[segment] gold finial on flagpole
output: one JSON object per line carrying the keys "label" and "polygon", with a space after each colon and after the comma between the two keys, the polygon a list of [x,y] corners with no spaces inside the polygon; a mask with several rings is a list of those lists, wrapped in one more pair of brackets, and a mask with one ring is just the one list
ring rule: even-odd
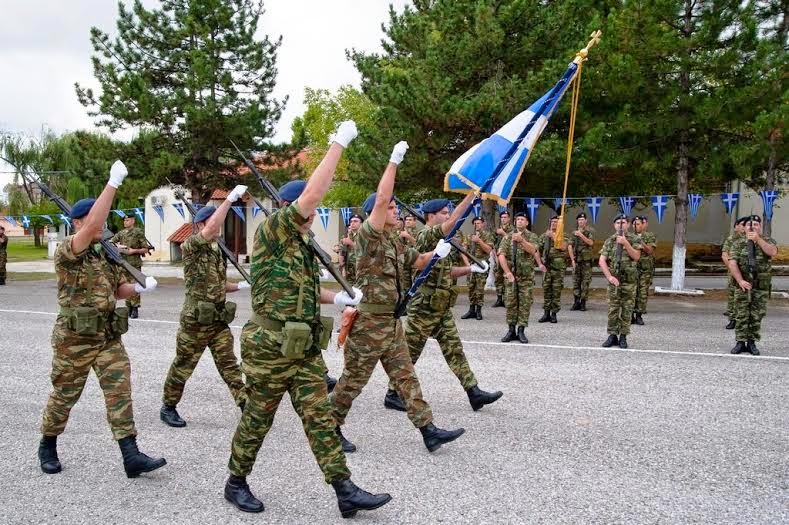
{"label": "gold finial on flagpole", "polygon": [[597,30],[590,34],[590,40],[584,48],[578,52],[576,56],[582,59],[582,60],[586,60],[590,49],[599,43],[601,38],[602,34],[601,30]]}

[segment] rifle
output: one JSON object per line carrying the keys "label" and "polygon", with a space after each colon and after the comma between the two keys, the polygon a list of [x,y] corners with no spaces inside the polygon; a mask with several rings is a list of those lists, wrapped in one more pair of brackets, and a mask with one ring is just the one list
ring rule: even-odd
{"label": "rifle", "polygon": [[[748,267],[749,281],[753,287],[755,285],[758,275],[758,271],[755,250],[755,242],[751,240],[747,240]],[[748,222],[748,230],[752,232],[753,230],[753,224],[752,215],[751,215]],[[752,290],[748,290],[749,312],[750,313],[752,294]]]}
{"label": "rifle", "polygon": [[[252,280],[249,275],[238,262],[235,256],[227,247],[221,238],[217,238],[216,241],[220,250],[226,259],[228,261],[233,265],[245,280],[250,284],[252,284]],[[173,187],[175,196],[184,203],[184,204],[194,220],[197,212],[192,204],[185,197],[183,190],[177,187],[168,179],[166,179]]]}
{"label": "rifle", "polygon": [[[106,254],[108,260],[123,267],[132,277],[136,282],[145,288],[147,277],[140,271],[127,262],[121,255],[118,250],[108,239],[112,237],[112,233],[105,226],[100,243]],[[30,183],[35,182],[41,190],[52,202],[56,204],[61,211],[66,216],[70,216],[71,211],[71,207],[66,201],[47,186],[39,177],[38,180],[29,180]],[[22,172],[22,177],[27,180],[26,174]]]}
{"label": "rifle", "polygon": [[[332,263],[331,256],[321,248],[314,237],[314,233],[310,230],[308,233],[309,237],[309,247],[317,257],[320,262],[329,272],[346,292],[352,298],[356,297],[352,287]],[[235,143],[231,140],[230,142],[237,152],[246,166],[251,171],[263,188],[280,209],[284,202],[276,188],[267,180],[260,173],[252,162],[248,160]]]}
{"label": "rifle", "polygon": [[[623,244],[617,244],[616,252],[615,257],[615,274],[617,278],[620,278],[622,256],[623,248]],[[617,232],[618,236],[624,236],[624,229],[621,222]]]}

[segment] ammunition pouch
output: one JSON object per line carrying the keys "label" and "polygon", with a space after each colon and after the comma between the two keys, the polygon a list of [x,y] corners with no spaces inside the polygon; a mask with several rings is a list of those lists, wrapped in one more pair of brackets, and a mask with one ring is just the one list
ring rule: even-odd
{"label": "ammunition pouch", "polygon": [[320,316],[320,323],[319,327],[320,333],[318,339],[318,346],[322,351],[328,348],[331,339],[331,335],[333,331],[334,321],[333,317],[325,316]]}
{"label": "ammunition pouch", "polygon": [[283,340],[280,350],[283,356],[289,359],[300,359],[304,357],[305,351],[309,349],[313,342],[312,329],[309,324],[301,322],[289,322],[284,323],[282,331]]}
{"label": "ammunition pouch", "polygon": [[104,328],[104,320],[96,307],[74,307],[67,309],[61,309],[61,314],[67,316],[67,327],[78,335],[96,335],[99,331]]}
{"label": "ammunition pouch", "polygon": [[206,325],[210,325],[218,321],[230,324],[235,318],[237,307],[236,303],[230,302],[226,302],[222,304],[217,304],[205,301],[198,301],[194,312],[194,316],[199,324]]}
{"label": "ammunition pouch", "polygon": [[129,309],[126,307],[116,307],[114,311],[110,316],[109,321],[112,332],[116,336],[122,335],[128,332],[129,324]]}
{"label": "ammunition pouch", "polygon": [[453,298],[455,301],[458,294],[453,294],[451,290],[438,289],[434,289],[429,297],[429,303],[431,308],[436,311],[445,311],[452,307]]}

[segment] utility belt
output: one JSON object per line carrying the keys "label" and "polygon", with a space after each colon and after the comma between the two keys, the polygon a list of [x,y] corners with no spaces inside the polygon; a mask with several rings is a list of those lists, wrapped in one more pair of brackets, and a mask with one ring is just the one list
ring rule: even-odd
{"label": "utility belt", "polygon": [[280,351],[283,356],[288,359],[303,359],[316,341],[319,349],[323,350],[327,349],[332,334],[334,321],[332,317],[320,316],[319,321],[311,324],[303,322],[284,322],[260,316],[253,312],[250,321],[264,329],[279,333],[282,339]]}
{"label": "utility belt", "polygon": [[197,301],[191,304],[191,308],[187,307],[186,311],[192,314],[199,324],[206,325],[210,325],[216,322],[222,322],[229,324],[235,319],[237,304],[233,302],[223,302],[215,303],[207,301]]}
{"label": "utility belt", "polygon": [[112,312],[101,312],[95,307],[86,306],[84,307],[60,307],[59,315],[65,318],[67,328],[78,335],[93,336],[106,332],[113,336],[119,336],[125,334],[128,330],[128,307],[116,307]]}
{"label": "utility belt", "polygon": [[457,301],[458,294],[454,289],[424,288],[420,290],[423,302],[428,302],[432,309],[438,311],[444,311],[453,307]]}
{"label": "utility belt", "polygon": [[397,308],[397,304],[379,304],[365,303],[361,303],[355,307],[359,312],[368,314],[389,315],[394,315]]}

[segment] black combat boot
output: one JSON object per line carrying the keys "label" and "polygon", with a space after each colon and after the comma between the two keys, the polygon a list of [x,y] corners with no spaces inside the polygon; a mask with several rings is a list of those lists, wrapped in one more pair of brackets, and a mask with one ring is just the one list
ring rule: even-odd
{"label": "black combat boot", "polygon": [[325,382],[327,387],[327,391],[330,393],[333,391],[337,384],[337,380],[329,375],[327,372],[325,375]]}
{"label": "black combat boot", "polygon": [[607,339],[602,345],[602,347],[607,348],[611,347],[615,345],[618,345],[619,343],[618,337],[616,335],[610,334]]}
{"label": "black combat boot", "polygon": [[525,326],[519,326],[518,328],[517,337],[518,341],[523,344],[527,344],[529,342],[527,337],[525,333]]}
{"label": "black combat boot", "polygon": [[241,511],[253,513],[263,512],[265,509],[264,504],[254,496],[251,492],[244,476],[240,476],[230,475],[226,483],[224,490],[224,495],[225,499],[233,504]]}
{"label": "black combat boot", "polygon": [[384,400],[384,404],[385,408],[406,412],[406,408],[402,400],[398,394],[395,390],[388,390]]}
{"label": "black combat boot", "polygon": [[357,448],[353,443],[346,439],[344,435],[342,434],[340,426],[337,426],[335,431],[340,440],[341,445],[344,453],[351,453],[356,452]]}
{"label": "black combat boot", "polygon": [[586,311],[586,299],[582,299],[581,301],[580,299],[579,310],[582,311]]}
{"label": "black combat boot", "polygon": [[461,319],[471,319],[476,317],[476,309],[474,305],[469,305],[469,309],[466,313],[461,316]]}
{"label": "black combat boot", "polygon": [[476,385],[466,390],[471,406],[474,411],[478,411],[485,405],[493,403],[502,397],[503,393],[501,391],[491,392],[487,392],[479,388],[478,385]]}
{"label": "black combat boot", "polygon": [[550,310],[544,310],[544,313],[542,317],[538,319],[538,323],[542,323],[549,322],[551,317],[551,313]]}
{"label": "black combat boot", "polygon": [[760,351],[758,349],[755,344],[755,341],[751,339],[747,341],[747,349],[752,355],[756,356],[760,355]]}
{"label": "black combat boot", "polygon": [[138,318],[138,307],[130,307],[129,312],[129,318],[136,319]]}
{"label": "black combat boot", "polygon": [[38,456],[40,463],[41,470],[47,474],[53,474],[61,472],[62,467],[57,454],[56,446],[57,436],[48,436],[44,435],[41,439],[38,450]]}
{"label": "black combat boot", "polygon": [[128,478],[136,478],[142,473],[150,472],[166,465],[166,460],[163,458],[154,459],[139,451],[135,436],[129,436],[118,441],[119,446],[122,454],[124,466]]}
{"label": "black combat boot", "polygon": [[163,422],[169,426],[177,428],[184,427],[186,426],[186,423],[181,417],[178,413],[175,406],[163,405],[160,410],[160,418]]}
{"label": "black combat boot", "polygon": [[627,338],[626,340],[626,335],[621,335],[620,334],[618,344],[619,342],[619,347],[622,349],[627,349],[628,347]]}
{"label": "black combat boot", "polygon": [[343,518],[351,518],[360,510],[373,510],[379,508],[392,500],[390,494],[372,494],[358,487],[349,479],[343,479],[341,480],[335,480],[331,483],[336,493],[339,509]]}
{"label": "black combat boot", "polygon": [[465,432],[464,428],[449,431],[436,427],[433,423],[429,423],[426,425],[419,428],[423,438],[425,445],[430,452],[433,452],[442,446],[443,444],[451,442],[458,438]]}
{"label": "black combat boot", "polygon": [[555,324],[558,322],[557,317],[557,312],[553,311],[551,312],[550,313],[550,323]]}
{"label": "black combat boot", "polygon": [[504,307],[505,305],[502,295],[497,295],[497,299],[495,303],[492,306],[493,308]]}
{"label": "black combat boot", "polygon": [[733,318],[731,319],[730,319],[728,323],[725,327],[725,329],[730,330],[731,330],[736,328],[736,322]]}
{"label": "black combat boot", "polygon": [[739,354],[747,350],[746,343],[743,341],[737,341],[735,347],[731,349],[730,353],[733,354]]}
{"label": "black combat boot", "polygon": [[477,305],[475,315],[476,313],[476,320],[483,320],[483,318],[481,310],[482,306],[481,305]]}
{"label": "black combat boot", "polygon": [[637,311],[634,315],[634,323],[637,325],[643,326],[645,324],[641,313]]}
{"label": "black combat boot", "polygon": [[510,324],[507,332],[504,337],[501,338],[501,342],[509,342],[514,340],[517,338],[516,333],[515,326],[514,324]]}
{"label": "black combat boot", "polygon": [[574,302],[571,308],[571,311],[575,311],[580,310],[580,300],[579,296],[574,296]]}

